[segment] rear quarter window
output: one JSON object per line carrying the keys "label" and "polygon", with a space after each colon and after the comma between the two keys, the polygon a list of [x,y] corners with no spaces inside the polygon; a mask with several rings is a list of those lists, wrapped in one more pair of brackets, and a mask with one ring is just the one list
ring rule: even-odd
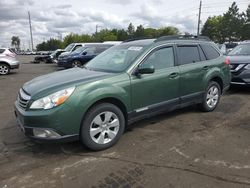
{"label": "rear quarter window", "polygon": [[218,58],[220,55],[220,54],[213,46],[209,45],[202,44],[201,46],[204,52],[207,59],[208,60],[210,60]]}
{"label": "rear quarter window", "polygon": [[5,50],[6,49],[0,49],[0,54],[2,54]]}

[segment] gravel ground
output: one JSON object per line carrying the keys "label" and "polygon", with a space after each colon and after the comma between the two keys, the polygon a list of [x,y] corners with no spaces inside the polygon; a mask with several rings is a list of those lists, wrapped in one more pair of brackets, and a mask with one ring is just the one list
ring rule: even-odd
{"label": "gravel ground", "polygon": [[35,77],[59,70],[54,64],[31,64],[32,56],[18,56],[22,64],[19,70],[14,70],[9,76],[0,76],[0,170],[0,188],[25,187],[136,187],[196,187],[200,188],[223,187],[227,188],[234,187],[250,187],[250,88],[242,87],[234,87],[223,96],[217,109],[211,113],[202,113],[194,106],[164,114],[138,122],[130,126],[117,145],[107,150],[99,152],[92,152],[81,146],[79,142],[60,144],[38,144],[31,141],[24,136],[17,126],[13,111],[13,105],[20,87],[27,81]]}

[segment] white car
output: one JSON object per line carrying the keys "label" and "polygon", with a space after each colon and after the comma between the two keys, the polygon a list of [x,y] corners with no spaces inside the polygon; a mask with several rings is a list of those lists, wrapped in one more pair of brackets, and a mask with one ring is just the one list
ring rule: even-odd
{"label": "white car", "polygon": [[6,55],[4,54],[0,54],[0,75],[5,75],[9,74],[10,70],[13,69],[18,69],[20,64],[18,60],[15,57],[15,56],[7,54]]}
{"label": "white car", "polygon": [[15,57],[16,55],[16,53],[12,50],[9,48],[0,48],[0,55],[6,55],[11,57]]}

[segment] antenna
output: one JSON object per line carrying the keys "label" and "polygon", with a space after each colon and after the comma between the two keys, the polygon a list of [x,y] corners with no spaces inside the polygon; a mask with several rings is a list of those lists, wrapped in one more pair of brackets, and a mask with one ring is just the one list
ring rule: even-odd
{"label": "antenna", "polygon": [[34,50],[33,41],[32,28],[30,14],[30,13],[28,10],[28,15],[30,28],[30,32],[31,42],[31,51],[33,51]]}

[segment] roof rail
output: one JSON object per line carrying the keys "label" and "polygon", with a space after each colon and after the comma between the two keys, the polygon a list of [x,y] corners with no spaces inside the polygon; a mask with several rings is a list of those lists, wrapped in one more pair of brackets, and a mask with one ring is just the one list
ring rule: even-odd
{"label": "roof rail", "polygon": [[198,40],[207,41],[211,41],[209,37],[205,36],[201,36],[189,35],[170,35],[168,36],[163,36],[158,38],[153,42],[156,42],[168,40]]}
{"label": "roof rail", "polygon": [[138,37],[136,38],[128,39],[122,42],[123,43],[130,42],[138,40],[151,39],[153,38],[143,37]]}

